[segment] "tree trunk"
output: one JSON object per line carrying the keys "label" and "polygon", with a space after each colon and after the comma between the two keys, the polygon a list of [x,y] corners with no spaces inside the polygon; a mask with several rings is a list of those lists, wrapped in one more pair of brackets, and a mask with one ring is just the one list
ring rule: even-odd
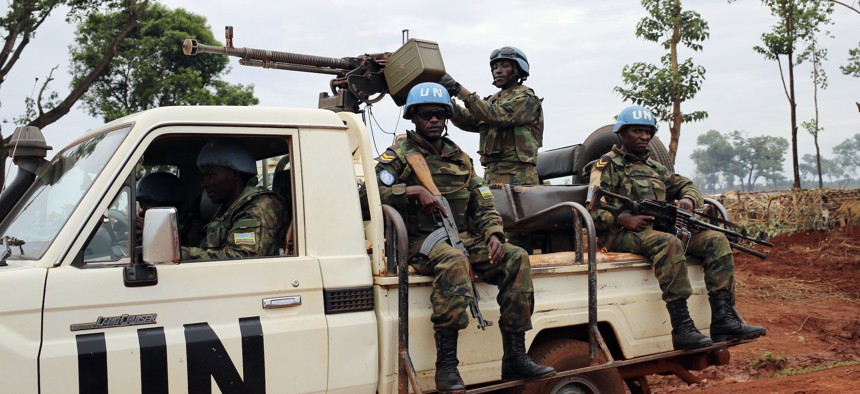
{"label": "tree trunk", "polygon": [[673,118],[671,122],[670,132],[669,155],[671,161],[674,165],[679,142],[682,117],[680,106],[681,102],[680,91],[680,77],[678,61],[677,45],[680,41],[680,13],[681,7],[680,0],[674,0],[673,21],[673,31],[670,48],[671,54],[671,64],[673,79],[673,85],[672,89],[673,93],[673,111],[672,109]]}
{"label": "tree trunk", "polygon": [[816,161],[819,184],[819,189],[823,189],[823,183],[820,150],[818,139],[818,133],[820,132],[819,123],[819,113],[817,97],[819,82],[819,75],[818,71],[819,61],[815,46],[815,40],[812,41],[813,71],[814,93],[813,91],[815,117],[814,118],[814,132],[813,134],[816,151]]}
{"label": "tree trunk", "polygon": [[[791,125],[792,156],[793,178],[793,189],[800,189],[801,187],[799,172],[799,164],[797,144],[797,137],[796,100],[793,73],[793,45],[789,45],[787,53],[788,61],[789,85],[789,94]],[[786,17],[787,34],[790,42],[793,44],[795,39],[793,19],[794,7],[794,2],[791,0]]]}

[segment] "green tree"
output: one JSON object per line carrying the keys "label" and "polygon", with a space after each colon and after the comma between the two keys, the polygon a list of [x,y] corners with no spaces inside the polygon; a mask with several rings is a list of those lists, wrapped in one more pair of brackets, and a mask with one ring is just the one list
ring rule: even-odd
{"label": "green tree", "polygon": [[613,89],[626,100],[650,108],[658,119],[668,122],[670,127],[669,156],[674,164],[681,132],[681,123],[701,120],[707,117],[707,111],[697,111],[686,113],[681,113],[681,103],[694,97],[699,90],[704,79],[705,67],[694,65],[691,58],[679,63],[678,45],[681,44],[694,51],[702,50],[701,42],[709,37],[708,23],[696,12],[682,9],[680,0],[640,0],[649,15],[638,22],[636,29],[636,36],[645,40],[660,43],[668,53],[661,57],[661,66],[640,62],[625,66],[622,70],[623,83],[628,87],[617,86]]}
{"label": "green tree", "polygon": [[828,159],[818,156],[810,154],[804,154],[799,167],[803,178],[806,179],[814,180],[817,173],[820,167],[822,175],[827,176],[830,183],[834,182],[834,178],[838,179],[845,175],[845,172],[839,164],[834,160]]}
{"label": "green tree", "polygon": [[833,153],[836,157],[835,161],[841,166],[844,171],[845,175],[857,174],[860,167],[860,132],[851,138],[847,139],[833,148]]}
{"label": "green tree", "polygon": [[[195,38],[201,43],[221,46],[213,37],[205,18],[180,9],[173,10],[158,4],[154,4],[142,15],[139,28],[120,44],[117,55],[107,72],[95,81],[82,100],[85,108],[93,116],[100,116],[108,121],[136,112],[161,106],[174,105],[256,105],[259,101],[253,95],[253,86],[232,85],[219,79],[227,70],[229,61],[227,57],[211,56],[188,57],[182,54],[181,46],[184,39]],[[72,54],[73,76],[75,82],[83,76],[82,70],[88,69],[94,60],[99,47],[111,38],[116,27],[122,23],[124,16],[118,13],[94,14],[78,27]]]}
{"label": "green tree", "polygon": [[784,137],[761,136],[746,138],[741,131],[733,131],[729,137],[735,149],[735,159],[727,165],[727,171],[738,177],[741,183],[742,190],[754,191],[756,182],[760,179],[764,180],[766,185],[769,181],[774,184],[786,178],[782,175],[785,150],[790,146],[788,142]]}
{"label": "green tree", "polygon": [[[761,0],[778,20],[770,32],[761,35],[762,45],[755,46],[754,50],[769,60],[777,61],[783,86],[790,108],[790,126],[793,176],[793,188],[800,188],[799,162],[797,148],[797,132],[798,128],[796,109],[797,101],[795,91],[794,68],[799,59],[795,58],[797,46],[812,39],[820,31],[820,27],[831,23],[829,17],[833,10],[833,3],[828,1],[810,0]],[[788,83],[786,86],[786,77],[783,71],[782,56],[786,58],[788,75]]]}
{"label": "green tree", "polygon": [[849,50],[849,55],[848,64],[844,66],[839,66],[843,74],[860,78],[860,44],[858,44],[858,48],[852,49]]}
{"label": "green tree", "polygon": [[[814,143],[816,150],[816,165],[818,176],[819,189],[823,189],[823,182],[820,149],[818,139],[820,132],[824,130],[820,125],[818,99],[818,91],[826,89],[828,85],[826,72],[822,69],[822,62],[827,60],[827,49],[818,46],[818,37],[814,35],[810,38],[807,49],[798,57],[798,64],[808,59],[812,64],[811,78],[813,85],[814,119],[808,121],[802,122],[801,126],[809,132],[813,137]],[[829,36],[829,31],[824,33]]]}
{"label": "green tree", "polygon": [[[118,9],[124,16],[111,39],[95,51],[91,69],[81,70],[82,76],[71,88],[67,95],[61,99],[59,93],[46,91],[53,80],[53,72],[57,67],[52,68],[42,85],[36,98],[25,98],[26,112],[14,120],[16,124],[21,124],[43,128],[55,122],[69,112],[94,80],[105,72],[116,51],[117,46],[137,25],[141,13],[148,5],[148,0],[11,0],[5,15],[0,16],[0,34],[3,38],[3,45],[0,49],[0,86],[14,67],[44,22],[61,7],[69,7],[64,19],[69,23],[75,23],[102,9]],[[5,167],[0,166],[0,188],[5,180]],[[6,149],[0,149],[0,162],[5,162],[7,155]],[[4,145],[10,138],[0,136]]]}
{"label": "green tree", "polygon": [[724,173],[726,166],[734,160],[735,154],[735,150],[730,141],[723,134],[716,130],[711,130],[697,137],[697,146],[703,147],[694,150],[690,157],[693,161],[696,168],[696,172],[701,175],[702,187],[707,192],[714,192],[725,188],[731,175]]}

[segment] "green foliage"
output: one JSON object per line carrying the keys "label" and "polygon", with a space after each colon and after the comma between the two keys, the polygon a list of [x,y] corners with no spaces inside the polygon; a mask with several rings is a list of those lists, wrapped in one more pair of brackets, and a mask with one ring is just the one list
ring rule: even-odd
{"label": "green foliage", "polygon": [[[815,180],[818,173],[816,156],[812,154],[806,154],[801,158],[801,162],[799,165],[801,175],[804,179]],[[833,183],[834,178],[839,179],[845,175],[845,171],[843,169],[836,161],[821,157],[822,176],[826,176]]]}
{"label": "green foliage", "polygon": [[739,180],[742,190],[753,190],[754,186],[759,179],[764,180],[766,184],[770,183],[772,187],[777,187],[786,177],[782,174],[785,151],[788,146],[788,142],[784,137],[760,136],[747,138],[741,131],[733,131],[726,136],[714,129],[697,137],[697,145],[703,148],[696,148],[690,157],[696,166],[696,171],[707,184],[715,189],[719,186],[731,185],[735,177]]}
{"label": "green foliage", "polygon": [[860,44],[858,44],[858,48],[852,49],[849,50],[849,55],[848,64],[844,66],[839,66],[843,74],[860,78]]}
{"label": "green foliage", "polygon": [[[756,236],[763,234],[763,239],[770,239],[785,234],[795,233],[797,228],[784,221],[770,219],[766,222],[758,221],[751,222],[745,219],[736,224],[747,231],[747,233]],[[746,243],[750,246],[755,244],[751,242]],[[750,215],[752,212],[748,212]]]}
{"label": "green foliage", "polygon": [[[703,66],[695,66],[690,58],[678,65],[678,72],[680,79],[680,83],[676,85],[673,82],[675,75],[671,68],[669,54],[661,57],[661,67],[648,63],[638,62],[625,66],[622,70],[623,83],[630,88],[615,87],[614,91],[622,95],[624,99],[649,108],[659,120],[671,122],[673,101],[676,94],[682,102],[693,98],[701,88],[706,70]],[[707,118],[707,111],[696,111],[688,113],[682,113],[682,122],[700,121]]]}
{"label": "green foliage", "polygon": [[[82,99],[85,108],[93,116],[100,116],[108,121],[139,111],[162,106],[175,105],[254,105],[259,103],[253,95],[253,86],[232,85],[218,79],[227,69],[229,59],[219,56],[185,56],[181,49],[182,40],[195,37],[199,42],[209,45],[221,45],[214,38],[204,18],[181,9],[172,10],[158,4],[154,4],[146,10],[141,20],[139,29],[122,42],[108,72],[96,81]],[[72,47],[73,85],[79,81],[100,57],[101,48],[111,41],[125,18],[121,13],[94,14],[78,27],[75,40],[76,45]]]}
{"label": "green foliage", "polygon": [[852,137],[847,139],[833,148],[833,153],[836,157],[835,161],[840,165],[846,174],[857,174],[860,169],[860,132]]}
{"label": "green foliage", "polygon": [[782,137],[766,136],[760,136],[747,138],[739,131],[733,131],[729,137],[735,149],[735,160],[728,164],[728,171],[739,178],[742,186],[747,185],[751,191],[758,179],[777,181],[785,178],[782,174],[785,151],[789,145],[788,140]]}
{"label": "green foliage", "polygon": [[705,148],[696,148],[690,156],[696,165],[696,171],[701,175],[702,185],[702,189],[706,192],[713,193],[722,188],[726,177],[723,173],[726,164],[734,160],[735,151],[729,140],[722,134],[715,130],[711,130],[697,137],[697,146],[702,146]]}
{"label": "green foliage", "polygon": [[668,122],[670,126],[671,138],[669,146],[669,156],[674,160],[680,134],[681,123],[701,120],[707,118],[707,112],[699,111],[677,114],[680,118],[680,123],[675,125],[674,108],[679,108],[681,103],[694,97],[700,89],[704,80],[705,68],[694,64],[690,58],[680,62],[677,55],[677,46],[680,44],[695,51],[702,50],[701,42],[709,37],[708,23],[695,11],[683,10],[679,0],[640,0],[648,15],[636,25],[636,36],[652,42],[658,43],[669,53],[661,57],[660,65],[638,62],[625,66],[622,70],[622,78],[624,86],[616,86],[613,90],[618,93],[627,101],[650,108],[659,120]]}

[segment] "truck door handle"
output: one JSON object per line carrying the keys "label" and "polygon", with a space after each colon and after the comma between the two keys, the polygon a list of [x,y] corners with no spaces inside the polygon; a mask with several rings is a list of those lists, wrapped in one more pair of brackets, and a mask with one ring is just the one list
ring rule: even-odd
{"label": "truck door handle", "polygon": [[285,296],[287,297],[267,298],[262,299],[262,305],[263,309],[271,309],[289,307],[298,306],[302,305],[301,296]]}

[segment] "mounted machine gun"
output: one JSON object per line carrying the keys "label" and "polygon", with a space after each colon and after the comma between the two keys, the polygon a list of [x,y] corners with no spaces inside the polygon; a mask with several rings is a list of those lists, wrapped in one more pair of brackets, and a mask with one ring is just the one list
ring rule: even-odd
{"label": "mounted machine gun", "polygon": [[194,39],[186,39],[183,43],[183,54],[193,57],[199,53],[211,53],[239,57],[241,65],[274,69],[335,75],[330,83],[331,93],[321,92],[319,98],[319,108],[335,111],[359,112],[359,105],[363,103],[368,105],[378,102],[387,94],[391,95],[397,105],[403,105],[410,87],[422,82],[437,81],[446,73],[437,43],[418,39],[409,39],[394,53],[387,52],[374,54],[366,54],[353,57],[333,58],[277,51],[247,48],[237,48],[233,46],[233,27],[228,25],[225,29],[226,45],[221,47],[202,44]]}

